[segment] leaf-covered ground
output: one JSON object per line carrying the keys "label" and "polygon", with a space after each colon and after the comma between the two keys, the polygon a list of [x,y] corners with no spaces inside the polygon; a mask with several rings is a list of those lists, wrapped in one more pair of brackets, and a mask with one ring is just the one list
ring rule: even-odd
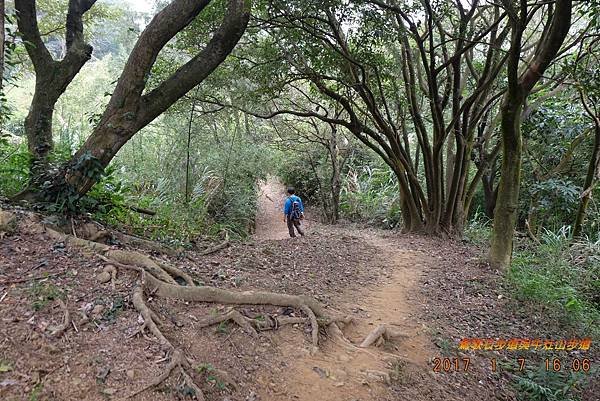
{"label": "leaf-covered ground", "polygon": [[[188,252],[189,258],[170,259],[205,285],[241,290],[258,289],[314,296],[326,305],[353,317],[357,323],[345,330],[347,337],[355,344],[378,323],[395,324],[409,336],[365,351],[344,348],[322,333],[320,354],[309,355],[309,328],[299,325],[262,332],[256,341],[235,325],[226,324],[200,329],[197,324],[203,317],[222,311],[226,306],[149,298],[148,305],[163,318],[163,333],[196,362],[194,380],[202,385],[208,400],[314,400],[314,391],[322,391],[322,400],[517,400],[509,363],[518,355],[505,352],[458,352],[458,342],[465,337],[533,337],[558,334],[550,323],[510,298],[499,275],[481,262],[480,251],[457,242],[342,225],[334,227],[313,225],[305,238],[276,240],[257,240],[231,246],[208,257]],[[167,361],[158,343],[136,334],[142,322],[131,303],[131,292],[138,280],[137,273],[121,269],[114,289],[96,280],[104,263],[94,255],[86,254],[49,239],[43,232],[26,223],[0,241],[0,400],[94,400],[121,399],[162,373]],[[169,400],[188,399],[192,392],[175,374],[157,388],[145,391],[133,400]],[[432,361],[437,357],[471,357],[470,372],[434,373]],[[302,314],[287,308],[243,306],[237,309],[248,316]],[[57,299],[64,299],[75,324],[59,337],[50,335],[64,318]],[[214,367],[227,371],[237,384],[235,388],[210,375]],[[597,384],[578,393],[582,400],[598,400]],[[587,356],[597,365],[597,350],[589,353],[563,355],[564,360]],[[494,374],[490,367],[490,358],[496,358],[502,368]],[[540,360],[540,355],[520,353],[531,364]],[[91,318],[83,323],[82,312]],[[387,378],[377,375],[387,371]]]}

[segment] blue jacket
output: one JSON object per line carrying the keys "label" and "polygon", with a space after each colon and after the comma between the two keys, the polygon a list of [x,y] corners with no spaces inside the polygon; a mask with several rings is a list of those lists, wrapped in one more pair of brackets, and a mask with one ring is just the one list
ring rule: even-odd
{"label": "blue jacket", "polygon": [[301,198],[295,195],[290,195],[286,200],[284,206],[284,214],[287,216],[291,214],[292,209],[292,205],[294,201],[298,201],[299,203],[300,212],[304,213],[304,209],[303,204]]}

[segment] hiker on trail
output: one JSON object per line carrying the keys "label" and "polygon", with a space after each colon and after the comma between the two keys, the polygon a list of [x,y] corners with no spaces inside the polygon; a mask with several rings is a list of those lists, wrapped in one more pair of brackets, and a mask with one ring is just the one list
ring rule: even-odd
{"label": "hiker on trail", "polygon": [[292,186],[287,189],[288,196],[289,195],[285,202],[284,207],[284,222],[287,222],[290,237],[296,237],[294,226],[298,233],[302,236],[304,236],[304,232],[301,228],[301,221],[304,217],[304,209],[301,198],[295,195],[295,190]]}

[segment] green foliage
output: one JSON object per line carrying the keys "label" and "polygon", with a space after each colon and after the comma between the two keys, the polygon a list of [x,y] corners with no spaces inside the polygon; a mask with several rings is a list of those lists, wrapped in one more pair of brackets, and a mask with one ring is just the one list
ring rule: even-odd
{"label": "green foliage", "polygon": [[492,220],[487,217],[478,207],[474,212],[472,217],[467,223],[464,230],[464,239],[469,242],[482,246],[488,246],[491,236]]}
{"label": "green foliage", "polygon": [[[56,171],[60,171],[66,167],[59,162],[54,169],[50,168],[47,181],[43,177],[40,189],[44,195],[45,199],[48,203],[46,207],[48,211],[55,213],[74,214],[84,211],[86,197],[81,197],[75,188],[64,180],[64,174],[60,173],[56,175]],[[80,174],[84,177],[92,180],[99,181],[104,174],[104,169],[102,165],[90,152],[86,152],[78,158],[74,160],[70,166],[74,174]],[[58,181],[53,180],[58,175]]]}
{"label": "green foliage", "polygon": [[216,332],[220,334],[225,334],[229,333],[229,326],[228,322],[224,321],[220,323],[219,323],[216,328]]}
{"label": "green foliage", "polygon": [[43,381],[39,383],[35,384],[28,398],[29,401],[38,401],[40,400],[40,396],[43,389]]}
{"label": "green foliage", "polygon": [[387,166],[382,166],[375,163],[371,165],[365,165],[352,168],[347,176],[343,187],[341,199],[341,209],[343,216],[351,220],[370,222],[390,228],[396,227],[401,219],[398,184],[395,176]]}
{"label": "green foliage", "polygon": [[124,300],[121,296],[117,296],[111,300],[109,307],[104,309],[102,319],[108,322],[114,322],[119,315],[123,310],[125,306]]}
{"label": "green foliage", "polygon": [[3,373],[8,372],[12,370],[12,366],[9,362],[4,360],[0,360],[0,373]]}
{"label": "green foliage", "polygon": [[202,363],[196,367],[196,371],[200,374],[206,375],[205,379],[207,383],[216,386],[220,390],[226,390],[227,384],[219,379],[215,374],[216,370],[212,364],[208,363]]}
{"label": "green foliage", "polygon": [[215,370],[213,365],[209,363],[203,363],[201,364],[200,364],[196,367],[196,371],[201,374],[203,374],[201,373],[211,372]]}
{"label": "green foliage", "polygon": [[29,295],[32,303],[31,305],[33,310],[38,311],[42,309],[51,301],[64,297],[64,292],[53,284],[48,282],[34,282],[29,291]]}
{"label": "green foliage", "polygon": [[579,196],[581,192],[581,187],[576,185],[568,179],[554,178],[532,184],[529,188],[530,194],[538,199],[537,203],[532,206],[531,212],[535,212],[540,214],[545,226],[549,228],[559,227],[569,221],[568,219],[575,213],[579,200]]}
{"label": "green foliage", "polygon": [[546,232],[541,238],[541,244],[537,246],[520,248],[515,253],[508,277],[516,298],[522,301],[531,302],[539,306],[548,317],[554,319],[559,326],[567,327],[581,335],[590,336],[600,336],[600,299],[598,295],[600,287],[600,242],[582,242],[572,243],[566,229],[557,234]]}
{"label": "green foliage", "polygon": [[126,204],[125,200],[126,194],[126,190],[122,181],[117,176],[114,166],[109,166],[103,172],[102,177],[80,201],[81,210],[87,211],[92,213],[99,218],[103,220],[103,216],[113,213],[126,213]]}
{"label": "green foliage", "polygon": [[522,375],[514,376],[513,386],[517,389],[519,400],[526,401],[579,401],[581,400],[577,395],[582,385],[589,380],[589,373],[577,372],[569,370],[559,371],[547,370],[543,363],[537,370],[527,369]]}
{"label": "green foliage", "polygon": [[0,196],[4,196],[9,197],[15,194],[24,188],[29,180],[29,174],[30,156],[26,146],[23,144],[14,143],[11,137],[7,135],[0,138]]}
{"label": "green foliage", "polygon": [[[323,194],[320,187],[320,177],[317,175],[318,171],[311,169],[310,163],[306,154],[298,154],[287,152],[281,156],[277,171],[277,175],[286,186],[293,186],[306,204],[310,204],[319,205],[322,200]],[[315,159],[321,158],[317,151],[313,151]],[[318,166],[322,166],[322,162],[319,159]]]}
{"label": "green foliage", "polygon": [[[579,202],[591,151],[591,137],[589,133],[590,123],[584,119],[581,106],[565,92],[548,100],[523,123],[523,132],[525,144],[523,167],[522,188],[519,205],[519,213],[521,224],[527,219],[536,235],[542,232],[542,227],[551,230],[558,230],[562,226],[572,224]],[[597,220],[596,211],[592,206],[589,210],[589,221]],[[593,233],[588,225],[585,232]]]}

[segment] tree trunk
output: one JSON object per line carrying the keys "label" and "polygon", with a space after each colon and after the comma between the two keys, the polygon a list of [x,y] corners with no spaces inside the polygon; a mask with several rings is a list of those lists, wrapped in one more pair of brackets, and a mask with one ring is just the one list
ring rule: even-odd
{"label": "tree trunk", "polygon": [[[62,92],[58,94],[49,78],[45,73],[36,74],[35,91],[25,123],[24,127],[26,136],[28,141],[28,148],[32,159],[31,170],[32,176],[37,177],[45,170],[44,166],[48,156],[53,148],[52,124],[54,108]],[[53,71],[48,71],[50,76],[54,75]]]}
{"label": "tree trunk", "polygon": [[91,57],[93,48],[85,42],[83,31],[83,16],[94,4],[97,0],[69,0],[66,21],[66,51],[61,61],[55,61],[43,42],[38,28],[36,4],[35,0],[15,0],[15,9],[18,15],[18,27],[24,41],[26,50],[32,62],[36,75],[35,91],[28,115],[25,121],[25,131],[28,141],[28,147],[32,157],[31,170],[33,187],[38,185],[37,181],[44,172],[48,155],[53,148],[52,127],[53,112],[56,103],[83,66]]}
{"label": "tree trunk", "polygon": [[496,162],[494,161],[494,165],[491,166],[489,174],[484,174],[481,178],[483,191],[484,203],[484,213],[489,219],[493,220],[494,216],[494,210],[496,206],[497,195],[498,193],[498,187],[494,188],[494,185],[496,168],[495,166]]}
{"label": "tree trunk", "polygon": [[[140,36],[131,53],[100,121],[83,145],[57,175],[51,178],[53,185],[38,193],[31,187],[14,198],[51,200],[65,197],[82,196],[97,182],[103,170],[128,140],[206,78],[224,61],[244,33],[250,16],[251,0],[229,0],[226,12],[221,24],[204,48],[151,91],[144,93],[148,75],[160,51],[176,34],[188,26],[212,0],[173,0],[155,16]],[[34,50],[42,47],[49,54],[41,41],[36,23],[34,32],[29,32],[39,46],[28,46],[30,57],[40,63],[48,61],[45,54],[38,54]],[[16,0],[22,10],[21,15],[30,16],[29,21],[35,24],[35,9],[31,0]],[[70,4],[93,4],[94,0],[71,0]],[[61,63],[72,67],[68,54]],[[19,29],[33,31],[27,24]],[[69,35],[66,42],[69,46]]]}
{"label": "tree trunk", "polygon": [[490,253],[490,262],[493,267],[504,268],[509,265],[513,247],[513,235],[517,217],[520,183],[522,143],[521,132],[521,117],[525,96],[517,94],[513,96],[506,96],[502,109],[501,130],[502,134],[503,154],[501,169],[501,176],[498,187],[498,192],[494,214],[493,232]]}
{"label": "tree trunk", "polygon": [[506,269],[510,264],[513,246],[513,234],[516,224],[520,183],[522,143],[521,130],[521,122],[523,106],[529,94],[556,56],[569,31],[572,11],[572,0],[556,0],[551,19],[545,28],[535,49],[534,56],[523,73],[519,72],[523,35],[527,27],[528,20],[528,2],[522,0],[517,9],[511,6],[509,12],[511,20],[511,45],[508,52],[507,69],[508,88],[501,110],[501,123],[503,158],[501,168],[501,176],[498,188],[497,204],[494,213],[494,220],[489,260],[492,267]]}
{"label": "tree trunk", "polygon": [[600,118],[595,118],[595,133],[593,149],[588,168],[583,190],[574,224],[573,235],[575,237],[580,237],[582,233],[583,224],[586,214],[586,210],[592,195],[595,184],[595,180],[597,176],[600,177]]}
{"label": "tree trunk", "polygon": [[419,207],[417,206],[409,188],[410,188],[407,177],[401,165],[394,170],[399,183],[401,209],[405,230],[408,232],[423,232],[425,228],[423,221],[419,212]]}
{"label": "tree trunk", "polygon": [[[5,54],[5,45],[4,47],[5,39],[5,0],[0,0],[0,94],[4,96],[4,89],[3,85],[4,81],[4,76]],[[2,128],[1,126],[4,116],[0,116],[0,134]]]}
{"label": "tree trunk", "polygon": [[190,193],[191,192],[190,185],[190,157],[192,130],[193,121],[196,104],[197,101],[198,89],[197,89],[193,100],[192,101],[188,123],[186,150],[186,158],[185,181],[185,192],[184,197],[186,205],[189,203]]}
{"label": "tree trunk", "polygon": [[333,124],[331,127],[331,136],[329,142],[329,150],[331,162],[332,172],[330,184],[331,196],[331,223],[335,224],[339,219],[339,209],[341,186],[341,169],[339,157],[340,157],[339,150],[337,133],[337,129]]}

